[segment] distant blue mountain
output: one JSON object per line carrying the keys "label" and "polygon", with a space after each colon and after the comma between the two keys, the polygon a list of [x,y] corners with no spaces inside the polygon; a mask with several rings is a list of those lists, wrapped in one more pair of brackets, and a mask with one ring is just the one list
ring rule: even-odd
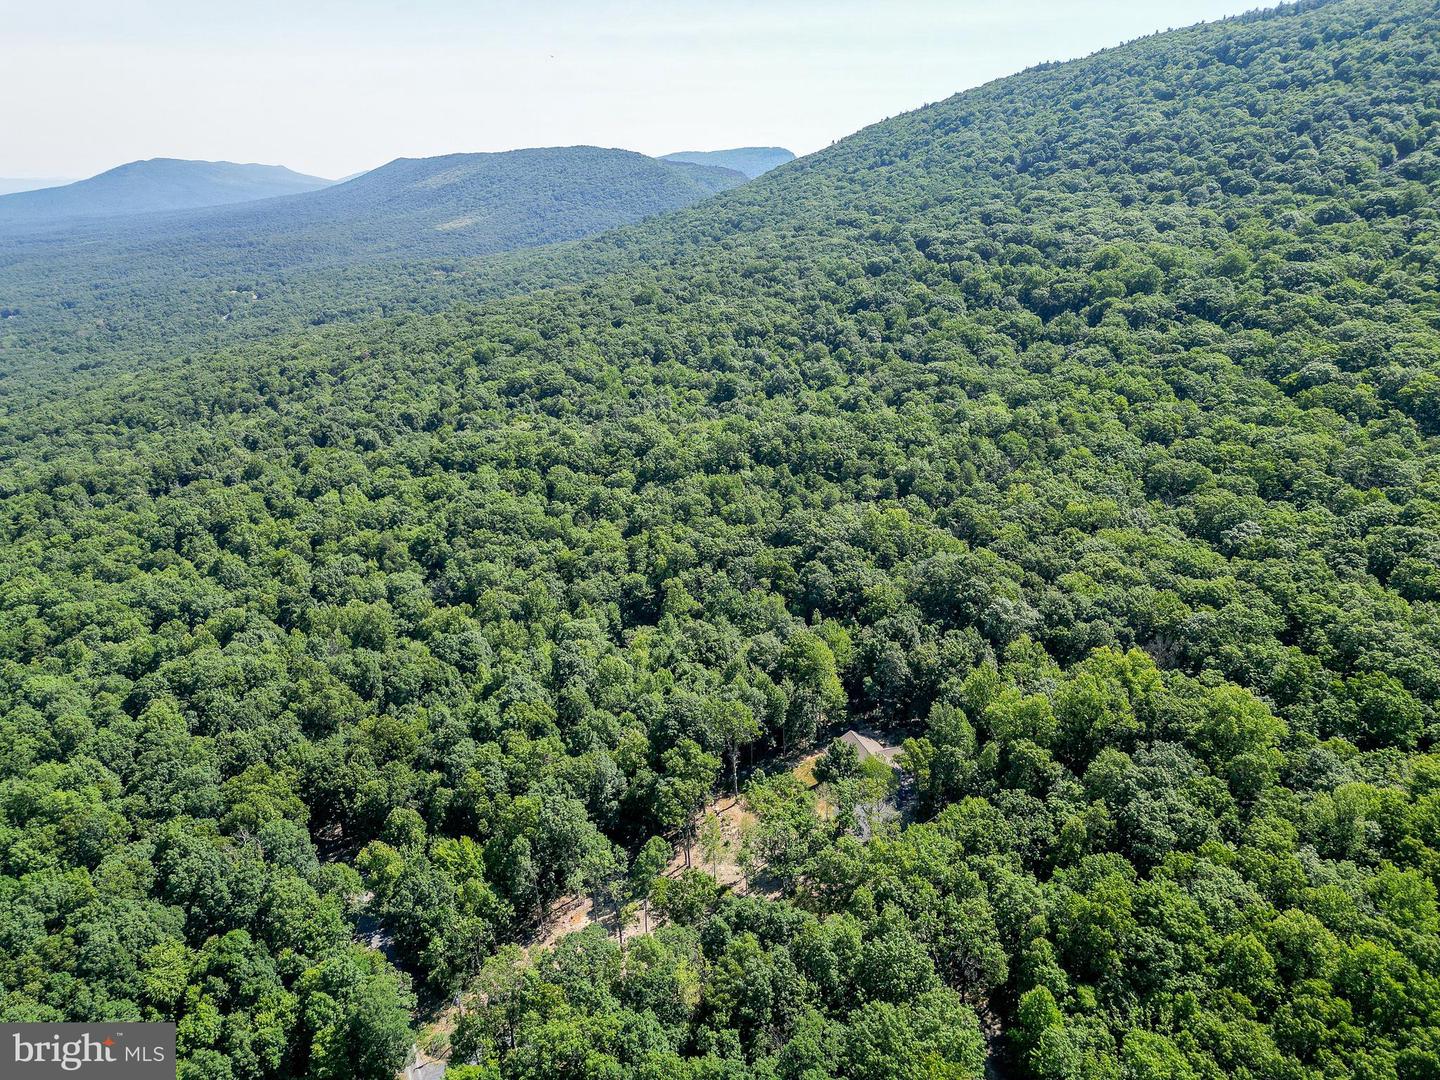
{"label": "distant blue mountain", "polygon": [[781,147],[745,147],[715,151],[687,151],[665,155],[662,160],[714,166],[737,171],[752,179],[778,166],[795,159],[795,154]]}
{"label": "distant blue mountain", "polygon": [[158,158],[128,163],[83,181],[0,196],[0,224],[40,225],[72,219],[110,217],[238,203],[311,191],[331,185],[331,181],[297,173],[280,166]]}
{"label": "distant blue mountain", "polygon": [[32,190],[57,187],[74,183],[74,178],[61,178],[57,177],[43,178],[6,178],[0,177],[0,196]]}

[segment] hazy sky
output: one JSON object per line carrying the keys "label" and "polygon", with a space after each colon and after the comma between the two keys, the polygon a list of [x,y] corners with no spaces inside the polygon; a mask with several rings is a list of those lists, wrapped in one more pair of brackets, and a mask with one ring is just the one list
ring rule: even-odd
{"label": "hazy sky", "polygon": [[1073,58],[1142,34],[1255,8],[1256,0],[679,0],[532,0],[520,3],[344,0],[0,0],[0,101],[8,105],[0,152],[0,176],[84,176],[135,158],[161,156],[267,162],[333,178],[404,156],[586,143],[657,153],[744,145],[783,145],[805,154],[872,122],[1042,61]]}

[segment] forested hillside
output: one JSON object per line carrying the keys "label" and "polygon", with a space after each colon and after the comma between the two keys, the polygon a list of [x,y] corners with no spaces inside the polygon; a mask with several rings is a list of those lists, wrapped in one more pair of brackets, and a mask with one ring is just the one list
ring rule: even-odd
{"label": "forested hillside", "polygon": [[[453,1079],[978,1080],[987,1055],[1000,1076],[1054,1080],[1429,1080],[1440,1073],[1440,540],[1440,12],[1431,0],[1338,0],[1159,35],[1087,59],[1025,72],[884,123],[697,207],[477,275],[474,291],[586,277],[562,288],[16,384],[0,418],[0,1010],[6,1019],[176,1018],[185,1078],[388,1077],[408,1053],[417,1013],[460,994],[467,1006],[448,1036]],[[907,815],[887,820],[879,778],[838,749],[819,761],[817,792],[790,768],[853,725],[900,743]],[[652,914],[659,929],[618,940],[601,925],[524,955],[513,949],[580,894]],[[721,889],[706,872],[707,800],[739,785],[752,820],[740,855],[750,887]],[[392,936],[391,961],[354,939],[360,917]],[[673,850],[695,846],[694,870],[660,874]]]}
{"label": "forested hillside", "polygon": [[[459,260],[582,237],[696,202],[746,181],[742,173],[709,166],[659,161],[633,152],[580,146],[397,160],[326,189],[291,197],[120,221],[94,221],[41,230],[0,231],[0,366],[22,372],[57,356],[68,363],[119,365],[132,356],[174,355],[175,350],[270,333],[287,321],[302,326],[373,312],[377,296],[408,306],[418,303]],[[229,333],[232,318],[246,326]]]}
{"label": "forested hillside", "polygon": [[160,158],[127,163],[90,178],[58,186],[0,196],[0,232],[49,226],[77,219],[114,217],[237,203],[318,190],[331,184],[330,180],[304,175],[280,166]]}

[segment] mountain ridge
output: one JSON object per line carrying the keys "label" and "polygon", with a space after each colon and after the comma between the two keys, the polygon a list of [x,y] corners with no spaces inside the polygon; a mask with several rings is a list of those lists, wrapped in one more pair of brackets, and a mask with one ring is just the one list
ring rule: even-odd
{"label": "mountain ridge", "polygon": [[[0,323],[0,356],[27,352],[29,340],[64,349],[83,348],[94,333],[113,334],[127,323],[177,326],[170,341],[228,322],[213,315],[217,307],[233,304],[243,313],[249,303],[300,278],[336,270],[348,276],[387,262],[471,259],[517,248],[560,243],[700,201],[746,182],[742,173],[710,166],[664,162],[630,151],[584,146],[399,159],[322,189],[257,201],[122,218],[61,223],[0,237],[0,289],[18,315]],[[321,302],[306,318],[320,318],[334,306]],[[296,295],[312,305],[316,294],[304,286]],[[54,333],[63,324],[76,333]]]}
{"label": "mountain ridge", "polygon": [[108,218],[173,211],[244,202],[317,190],[333,183],[328,180],[297,173],[282,166],[169,158],[152,158],[128,162],[91,177],[58,187],[37,189],[0,196],[0,226],[42,226],[89,218]]}
{"label": "mountain ridge", "polygon": [[796,155],[783,147],[742,147],[715,151],[683,151],[662,155],[660,160],[705,165],[712,165],[733,169],[753,179],[778,166],[795,160]]}
{"label": "mountain ridge", "polygon": [[0,176],[0,195],[5,195],[48,188],[65,186],[75,182],[76,178],[70,177],[33,177],[27,178],[11,177],[5,178]]}

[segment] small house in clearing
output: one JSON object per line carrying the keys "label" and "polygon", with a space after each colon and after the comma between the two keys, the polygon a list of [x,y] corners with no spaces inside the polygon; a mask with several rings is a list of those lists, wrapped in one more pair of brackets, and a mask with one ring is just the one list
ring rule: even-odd
{"label": "small house in clearing", "polygon": [[897,760],[901,747],[886,747],[875,739],[862,735],[852,729],[847,731],[838,740],[854,748],[860,761],[864,762],[872,758],[878,758],[893,768],[897,766]]}

